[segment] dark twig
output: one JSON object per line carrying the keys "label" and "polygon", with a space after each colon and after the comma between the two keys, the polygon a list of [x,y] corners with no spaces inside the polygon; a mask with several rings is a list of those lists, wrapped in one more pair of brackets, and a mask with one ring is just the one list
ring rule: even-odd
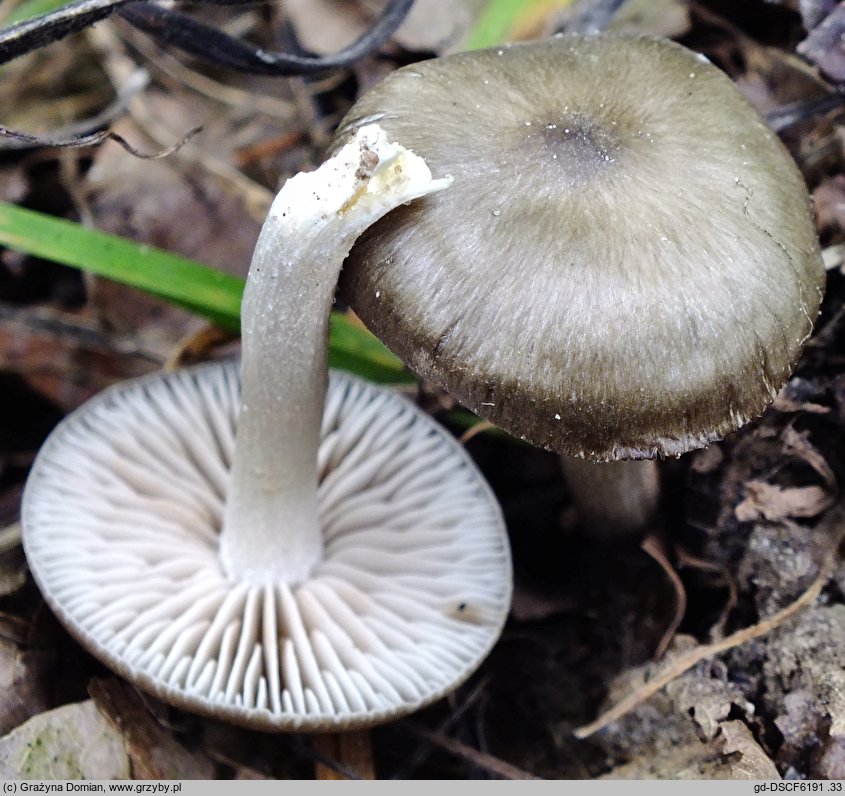
{"label": "dark twig", "polygon": [[300,758],[306,760],[313,765],[320,764],[336,772],[347,780],[357,780],[361,778],[358,772],[333,757],[324,754],[314,747],[307,736],[287,735],[280,736],[281,742]]}
{"label": "dark twig", "polygon": [[[99,143],[105,136],[102,130],[126,112],[129,101],[147,86],[150,77],[145,70],[139,69],[134,72],[110,105],[92,116],[69,124],[42,136],[36,136],[21,132],[12,131],[0,125],[0,150],[12,150],[23,149],[35,146],[76,147]],[[85,141],[89,137],[93,138],[89,141]]]}
{"label": "dark twig", "polygon": [[0,64],[57,41],[71,34],[82,30],[110,16],[117,8],[131,0],[79,0],[60,9],[32,19],[23,21],[0,31]]}
{"label": "dark twig", "polygon": [[103,130],[92,133],[58,137],[44,137],[13,130],[0,125],[0,139],[5,139],[18,146],[14,148],[35,147],[66,148],[80,148],[95,145],[101,143],[108,138],[109,132]]}
{"label": "dark twig", "polygon": [[363,780],[376,780],[371,733],[367,729],[311,735],[312,749],[332,762],[328,766],[319,762],[315,764],[315,779],[320,780],[344,780],[350,778],[340,772],[340,768],[354,772],[354,779]]}
{"label": "dark twig", "polygon": [[[488,686],[488,678],[482,678],[468,695],[433,732],[439,735],[444,735],[450,731],[467,712],[477,702]],[[407,758],[402,766],[391,775],[391,779],[400,780],[410,779],[415,775],[418,768],[425,761],[432,751],[432,746],[428,743],[423,743]]]}
{"label": "dark twig", "polygon": [[[207,63],[249,73],[276,76],[306,75],[348,66],[382,45],[401,24],[413,4],[413,0],[391,0],[381,15],[367,32],[347,48],[332,56],[315,56],[270,52],[257,48],[179,12],[141,0],[80,0],[56,11],[0,31],[0,64],[65,37],[106,18],[116,12],[133,25],[159,41],[182,50]],[[236,3],[242,0],[205,0],[222,4]]]}
{"label": "dark twig", "polygon": [[141,159],[152,160],[164,158],[181,148],[194,136],[201,131],[201,127],[194,128],[173,144],[161,150],[151,153],[144,153],[135,148],[120,135],[109,130],[104,130],[92,133],[62,138],[47,138],[12,130],[0,125],[0,138],[7,138],[13,141],[30,146],[58,148],[81,148],[95,145],[107,140],[112,140],[133,156]]}
{"label": "dark twig", "polygon": [[172,144],[162,149],[152,153],[143,153],[130,144],[120,135],[111,131],[107,133],[107,138],[114,141],[130,154],[139,159],[154,160],[165,158],[182,148],[189,140],[202,131],[202,127],[194,127],[179,139]]}
{"label": "dark twig", "polygon": [[447,752],[468,762],[482,770],[500,779],[513,780],[523,780],[540,779],[534,775],[508,763],[496,757],[473,748],[457,740],[438,733],[410,720],[405,720],[397,725],[397,729],[423,739]]}
{"label": "dark twig", "polygon": [[330,56],[308,56],[265,51],[233,38],[182,13],[165,9],[150,2],[138,2],[120,9],[119,14],[134,26],[165,44],[173,46],[206,62],[244,72],[277,76],[305,75],[347,66],[379,47],[397,29],[412,6],[414,0],[392,0],[376,23],[355,42],[338,54]]}

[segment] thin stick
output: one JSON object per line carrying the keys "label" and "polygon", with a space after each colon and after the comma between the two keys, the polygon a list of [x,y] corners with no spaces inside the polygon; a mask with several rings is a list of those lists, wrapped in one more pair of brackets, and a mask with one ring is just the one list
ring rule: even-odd
{"label": "thin stick", "polygon": [[315,775],[317,780],[348,780],[353,778],[365,780],[375,780],[375,770],[370,732],[366,730],[338,733],[331,733],[311,736],[313,747],[323,760],[318,759],[315,768]]}
{"label": "thin stick", "polygon": [[235,339],[235,334],[212,325],[208,325],[195,332],[179,340],[163,365],[162,370],[166,372],[172,372],[185,365],[185,363],[203,359],[214,349]]}
{"label": "thin stick", "polygon": [[453,755],[462,759],[499,778],[509,780],[532,780],[540,778],[489,754],[473,748],[455,739],[437,733],[412,721],[405,720],[396,728],[421,738]]}
{"label": "thin stick", "polygon": [[[436,734],[442,736],[449,732],[466,713],[479,699],[488,686],[489,678],[481,678],[462,703],[455,708],[435,729]],[[426,745],[423,738],[423,743],[417,745],[417,749],[405,759],[401,767],[392,773],[390,778],[396,780],[404,780],[409,779],[416,773],[417,769],[428,757],[431,753],[431,745]]]}
{"label": "thin stick", "polygon": [[477,435],[491,429],[495,428],[495,425],[489,421],[484,420],[477,423],[465,431],[458,440],[461,445],[465,445]]}
{"label": "thin stick", "polygon": [[[834,541],[821,566],[819,574],[810,586],[800,597],[780,611],[756,624],[738,631],[717,642],[696,647],[675,659],[652,680],[601,715],[594,721],[575,730],[574,734],[577,739],[584,739],[615,722],[659,691],[670,682],[686,672],[701,661],[768,633],[780,625],[817,599],[835,567],[838,544],[842,536],[842,528],[838,528]],[[841,525],[845,508],[834,512],[829,524]]]}
{"label": "thin stick", "polygon": [[116,12],[135,27],[166,45],[177,48],[211,65],[221,66],[247,73],[286,77],[297,75],[308,75],[349,66],[382,46],[401,24],[413,4],[413,0],[390,0],[372,26],[354,42],[337,54],[324,56],[302,55],[257,49],[244,41],[230,37],[223,32],[183,13],[140,0],[129,3],[124,2]]}

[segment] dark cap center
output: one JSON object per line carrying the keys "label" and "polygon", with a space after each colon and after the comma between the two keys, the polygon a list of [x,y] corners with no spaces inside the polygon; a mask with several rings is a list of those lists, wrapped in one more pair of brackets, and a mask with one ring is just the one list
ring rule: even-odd
{"label": "dark cap center", "polygon": [[614,168],[621,148],[618,134],[578,113],[563,114],[556,120],[548,121],[540,125],[532,124],[533,130],[528,137],[540,148],[540,158],[554,164],[563,173],[565,181],[572,187],[583,185]]}

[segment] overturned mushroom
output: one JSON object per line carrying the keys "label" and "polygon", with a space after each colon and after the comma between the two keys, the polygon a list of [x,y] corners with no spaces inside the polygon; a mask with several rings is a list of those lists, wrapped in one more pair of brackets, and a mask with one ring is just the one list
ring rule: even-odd
{"label": "overturned mushroom", "polygon": [[594,462],[674,456],[717,440],[762,412],[785,382],[811,332],[821,299],[824,273],[803,179],[780,141],[721,71],[682,46],[658,38],[607,35],[562,37],[436,59],[399,69],[358,101],[339,129],[338,143],[373,119],[439,170],[455,176],[451,189],[394,211],[368,230],[354,246],[341,277],[343,293],[368,326],[415,370],[445,387],[473,411],[536,445]]}
{"label": "overturned mushroom", "polygon": [[242,365],[210,365],[118,385],[87,403],[58,426],[39,454],[26,488],[23,509],[24,543],[32,571],[50,606],[84,646],[139,686],[179,706],[264,730],[323,730],[364,726],[405,714],[447,693],[473,672],[495,641],[504,621],[510,594],[509,552],[501,511],[471,460],[445,431],[401,396],[337,372],[327,378],[327,318],[339,266],[359,232],[391,207],[442,187],[417,156],[387,141],[377,127],[367,127],[318,171],[290,179],[274,203],[256,249],[244,300]]}

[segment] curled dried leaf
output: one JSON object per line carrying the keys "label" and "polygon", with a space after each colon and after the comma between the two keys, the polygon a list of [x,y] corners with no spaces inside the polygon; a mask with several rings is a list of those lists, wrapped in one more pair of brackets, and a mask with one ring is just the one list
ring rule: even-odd
{"label": "curled dried leaf", "polygon": [[745,485],[746,497],[735,507],[735,516],[741,523],[761,519],[776,521],[794,517],[801,517],[805,518],[818,516],[833,505],[834,497],[826,490],[818,486],[785,488],[759,480],[751,480]]}

